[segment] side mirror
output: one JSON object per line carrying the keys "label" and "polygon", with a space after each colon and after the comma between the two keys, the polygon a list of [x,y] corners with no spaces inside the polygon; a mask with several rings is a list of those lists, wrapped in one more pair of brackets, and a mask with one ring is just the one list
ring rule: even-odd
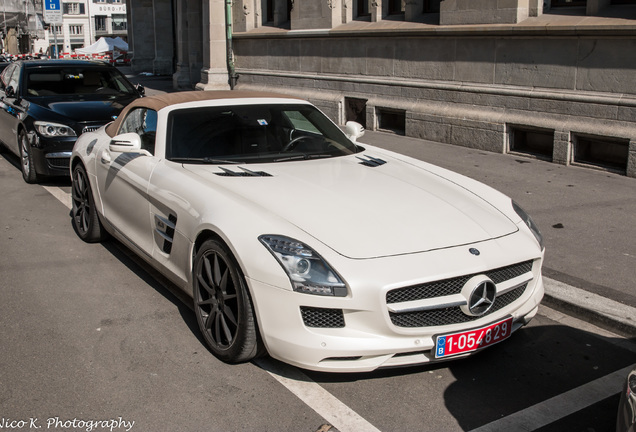
{"label": "side mirror", "polygon": [[136,83],[135,88],[139,93],[141,96],[145,95],[145,88],[141,84],[137,84]]}
{"label": "side mirror", "polygon": [[140,136],[135,133],[125,133],[116,136],[111,140],[109,146],[109,150],[113,152],[124,153],[145,153],[141,148],[141,140]]}
{"label": "side mirror", "polygon": [[345,133],[352,142],[356,142],[358,138],[362,137],[364,135],[365,131],[364,127],[360,124],[356,122],[352,121],[348,121],[345,125]]}

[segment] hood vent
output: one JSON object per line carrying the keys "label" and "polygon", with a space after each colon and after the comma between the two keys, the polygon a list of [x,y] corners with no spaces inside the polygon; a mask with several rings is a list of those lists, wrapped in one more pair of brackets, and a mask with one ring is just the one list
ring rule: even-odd
{"label": "hood vent", "polygon": [[214,173],[219,176],[234,177],[271,177],[271,174],[261,171],[252,171],[242,167],[238,167],[241,171],[234,171],[227,169],[223,167],[218,167],[224,172],[218,173]]}
{"label": "hood vent", "polygon": [[364,157],[359,156],[355,156],[362,161],[361,164],[365,166],[372,167],[377,167],[386,164],[387,162],[381,159],[376,158],[366,155],[362,156]]}

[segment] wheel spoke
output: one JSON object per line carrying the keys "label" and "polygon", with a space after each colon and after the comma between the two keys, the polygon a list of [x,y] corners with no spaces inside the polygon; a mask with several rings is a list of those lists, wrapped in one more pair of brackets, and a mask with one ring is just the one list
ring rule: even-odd
{"label": "wheel spoke", "polygon": [[224,305],[223,307],[223,311],[222,311],[225,317],[227,317],[230,322],[236,327],[238,325],[234,312],[228,305]]}
{"label": "wheel spoke", "polygon": [[215,254],[214,263],[214,283],[216,286],[220,286],[222,277],[220,267],[219,258],[218,254]]}
{"label": "wheel spoke", "polygon": [[227,341],[227,345],[229,345],[232,343],[234,336],[229,328],[225,319],[225,316],[220,314],[220,318],[219,321],[220,321],[223,332]]}

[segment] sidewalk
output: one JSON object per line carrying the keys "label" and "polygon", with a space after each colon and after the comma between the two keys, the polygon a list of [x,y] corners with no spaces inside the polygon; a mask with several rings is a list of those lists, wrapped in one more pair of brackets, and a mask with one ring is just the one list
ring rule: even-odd
{"label": "sidewalk", "polygon": [[[380,132],[367,131],[361,142],[399,152],[450,169],[487,184],[511,197],[529,212],[542,231],[546,245],[546,256],[544,264],[545,304],[627,337],[636,338],[636,179],[589,168],[568,167],[519,155],[499,154]],[[174,91],[170,76],[135,75],[126,67],[120,70],[134,83],[144,85],[147,96]]]}

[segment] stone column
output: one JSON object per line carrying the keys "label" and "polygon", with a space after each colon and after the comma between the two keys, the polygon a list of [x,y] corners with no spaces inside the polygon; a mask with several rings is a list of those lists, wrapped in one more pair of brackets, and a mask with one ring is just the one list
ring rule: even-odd
{"label": "stone column", "polygon": [[155,55],[153,62],[153,73],[156,75],[171,75],[173,72],[174,42],[173,37],[173,19],[172,2],[163,0],[153,0],[153,18],[155,33],[154,41]]}
{"label": "stone column", "polygon": [[[342,24],[342,0],[295,0],[293,8],[291,12],[291,30],[318,29],[329,29]],[[279,4],[286,3],[286,1],[279,1]]]}
{"label": "stone column", "polygon": [[[384,15],[383,12],[383,0],[370,0],[369,11],[371,15],[371,21],[374,22],[378,22],[382,20]],[[385,0],[387,3],[388,5],[388,0]]]}
{"label": "stone column", "polygon": [[424,0],[407,0],[405,4],[405,21],[410,22],[415,21],[422,15],[424,7]]}
{"label": "stone column", "polygon": [[203,0],[202,14],[203,44],[203,67],[201,71],[201,80],[195,87],[200,90],[230,90],[226,54],[227,54],[225,16],[225,0]]}
{"label": "stone column", "polygon": [[133,44],[129,45],[133,47],[133,57],[131,61],[131,68],[134,73],[149,72],[153,72],[153,62],[155,55],[154,49],[155,45],[154,36],[155,38],[153,14],[153,0],[137,0],[127,5],[128,20],[127,23],[129,29],[128,32]]}
{"label": "stone column", "polygon": [[173,76],[173,88],[186,88],[189,84],[189,77],[190,73],[189,68],[189,63],[188,48],[189,40],[187,30],[187,0],[175,0],[175,17],[174,15],[177,42],[176,49],[176,70]]}
{"label": "stone column", "polygon": [[636,178],[636,140],[631,140],[629,144],[628,156],[626,174],[628,177],[632,177]]}
{"label": "stone column", "polygon": [[572,148],[570,132],[566,131],[554,131],[553,150],[553,162],[563,165],[570,165]]}
{"label": "stone column", "polygon": [[256,20],[256,14],[254,0],[240,0],[234,2],[232,6],[233,28],[233,32],[246,32],[255,28],[257,23]]}

